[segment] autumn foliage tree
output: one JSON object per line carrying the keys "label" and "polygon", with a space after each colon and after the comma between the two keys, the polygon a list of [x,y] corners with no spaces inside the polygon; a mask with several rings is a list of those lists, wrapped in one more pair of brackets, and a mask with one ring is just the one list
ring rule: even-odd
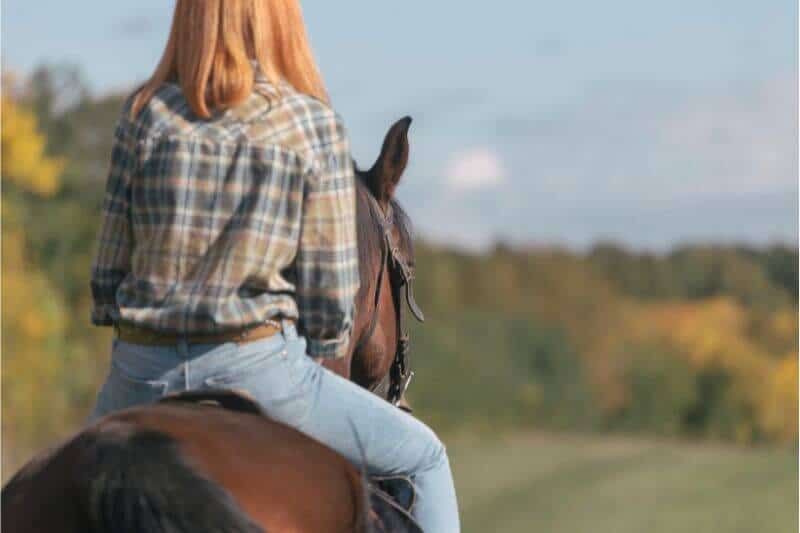
{"label": "autumn foliage tree", "polygon": [[3,381],[2,394],[4,462],[15,459],[15,450],[27,451],[30,447],[56,435],[64,428],[53,422],[65,420],[70,407],[59,392],[66,368],[60,355],[64,350],[66,311],[60,292],[31,258],[26,241],[26,229],[29,223],[23,199],[49,199],[57,193],[64,164],[61,160],[48,156],[45,151],[46,139],[38,129],[35,116],[16,101],[13,82],[6,74],[3,81],[2,110],[2,329]]}

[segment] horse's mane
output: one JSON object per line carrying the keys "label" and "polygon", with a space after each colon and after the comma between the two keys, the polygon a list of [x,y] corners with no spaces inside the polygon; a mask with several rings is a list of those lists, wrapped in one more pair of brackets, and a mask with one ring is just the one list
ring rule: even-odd
{"label": "horse's mane", "polygon": [[[384,215],[378,211],[376,202],[370,199],[371,193],[364,181],[362,175],[358,173],[357,184],[357,227],[360,285],[364,289],[372,285],[375,281],[377,274],[378,262],[381,256],[381,249],[383,245],[383,235],[380,222]],[[391,199],[390,203],[394,216],[394,225],[398,233],[400,247],[410,261],[413,257],[413,228],[409,217],[396,199]]]}
{"label": "horse's mane", "polygon": [[233,533],[264,533],[263,529],[253,522],[237,504],[229,492],[208,478],[186,459],[177,441],[164,433],[120,424],[101,431],[96,427],[78,438],[83,440],[82,452],[86,460],[82,471],[88,492],[89,515],[93,531],[115,533],[216,533],[222,531]]}

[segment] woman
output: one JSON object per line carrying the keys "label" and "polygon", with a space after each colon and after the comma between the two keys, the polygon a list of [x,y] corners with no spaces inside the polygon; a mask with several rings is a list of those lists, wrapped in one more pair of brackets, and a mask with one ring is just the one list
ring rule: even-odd
{"label": "woman", "polygon": [[363,442],[368,470],[375,474],[415,476],[420,498],[414,514],[426,532],[459,532],[456,498],[445,448],[432,431],[416,419],[320,366],[319,361],[347,354],[359,278],[355,221],[355,181],[347,137],[341,120],[332,109],[309,47],[298,0],[178,0],[166,51],[152,78],[128,100],[116,130],[98,253],[92,269],[93,324],[115,327],[111,368],[92,417],[152,400],[171,392],[204,387],[234,388],[249,391],[271,416],[315,438],[359,464],[363,461],[357,438]]}

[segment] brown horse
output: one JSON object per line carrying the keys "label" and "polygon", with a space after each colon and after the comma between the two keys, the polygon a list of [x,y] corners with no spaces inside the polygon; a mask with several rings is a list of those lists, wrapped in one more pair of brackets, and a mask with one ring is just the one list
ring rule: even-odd
{"label": "brown horse", "polygon": [[[62,444],[40,454],[19,471],[2,490],[2,530],[17,533],[69,532],[110,533],[207,533],[419,531],[387,500],[368,494],[366,479],[356,466],[323,445],[290,428],[264,417],[254,403],[233,394],[212,391],[185,395],[158,404],[132,408],[105,417]],[[407,218],[393,196],[407,163],[409,151],[407,135],[411,120],[406,117],[390,129],[377,162],[369,171],[357,171],[357,208],[361,285],[350,357],[325,365],[396,403],[400,400],[408,379],[407,340],[402,330],[402,301],[406,300],[417,318],[422,318],[413,298],[413,250]],[[214,406],[200,400],[214,400]]]}
{"label": "brown horse", "polygon": [[331,364],[329,368],[396,404],[400,403],[411,376],[408,358],[408,336],[404,330],[402,307],[405,302],[415,318],[424,322],[424,316],[415,301],[413,291],[414,269],[414,252],[409,219],[393,195],[407,165],[409,154],[408,131],[412,120],[407,116],[392,126],[384,141],[380,155],[372,168],[366,171],[356,170],[358,177],[357,199],[359,258],[361,286],[356,302],[357,312],[350,357]]}

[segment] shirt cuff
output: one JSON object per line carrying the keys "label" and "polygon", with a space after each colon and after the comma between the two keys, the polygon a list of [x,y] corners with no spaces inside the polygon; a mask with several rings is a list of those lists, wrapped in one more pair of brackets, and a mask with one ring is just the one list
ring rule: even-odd
{"label": "shirt cuff", "polygon": [[325,359],[329,360],[342,358],[347,355],[350,341],[350,333],[346,332],[336,339],[324,340],[313,339],[307,338],[307,349],[309,356],[315,359]]}
{"label": "shirt cuff", "polygon": [[116,307],[112,304],[97,304],[92,308],[91,317],[91,323],[97,326],[113,326],[114,322],[112,312]]}

